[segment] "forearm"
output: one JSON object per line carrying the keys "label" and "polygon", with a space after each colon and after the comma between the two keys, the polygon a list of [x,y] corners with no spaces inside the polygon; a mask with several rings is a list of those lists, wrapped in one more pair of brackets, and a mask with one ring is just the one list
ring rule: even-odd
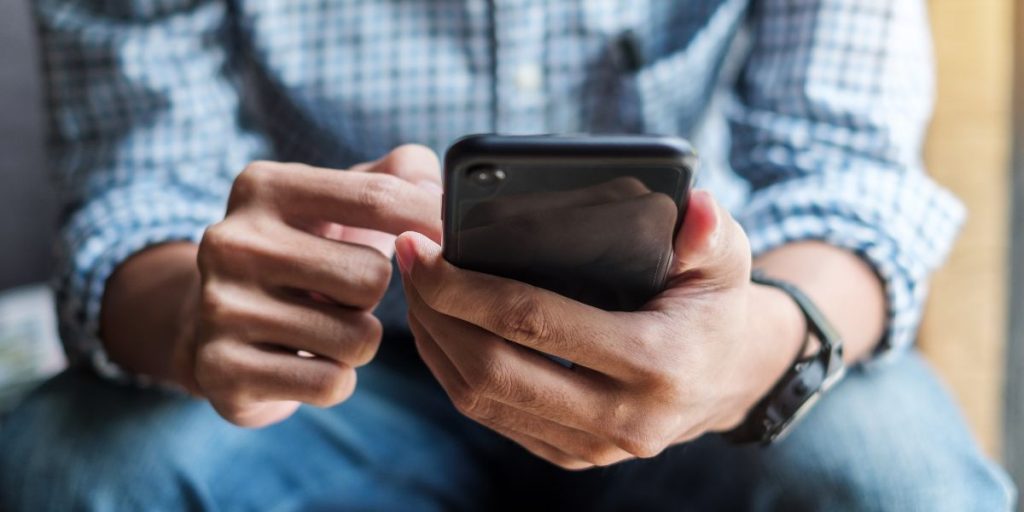
{"label": "forearm", "polygon": [[[800,242],[783,246],[756,259],[753,264],[771,277],[787,281],[795,285],[807,294],[823,312],[843,339],[845,360],[849,363],[861,360],[869,356],[881,338],[884,330],[886,314],[886,301],[883,286],[877,275],[865,261],[852,253],[820,242]],[[804,335],[804,325],[801,321],[797,333],[790,332],[789,339],[800,343]],[[791,329],[792,324],[791,317],[772,322],[780,329]],[[783,294],[779,293],[775,298],[790,302],[789,308],[795,311],[795,304]]]}
{"label": "forearm", "polygon": [[165,381],[182,382],[175,373],[174,359],[176,342],[192,322],[186,317],[185,310],[189,298],[197,294],[200,277],[196,261],[198,247],[191,243],[170,243],[153,247],[137,254],[122,264],[108,280],[102,306],[100,336],[112,361],[131,373],[141,374]]}
{"label": "forearm", "polygon": [[[848,364],[866,358],[881,338],[885,320],[885,298],[881,282],[867,263],[852,253],[821,242],[800,242],[785,245],[755,259],[752,265],[771,277],[792,283],[810,297],[834,326],[844,342],[844,357]],[[796,302],[782,290],[769,286],[750,284],[749,292],[746,343],[738,361],[739,375],[745,376],[744,410],[766,394],[793,364],[807,335],[807,324]]]}

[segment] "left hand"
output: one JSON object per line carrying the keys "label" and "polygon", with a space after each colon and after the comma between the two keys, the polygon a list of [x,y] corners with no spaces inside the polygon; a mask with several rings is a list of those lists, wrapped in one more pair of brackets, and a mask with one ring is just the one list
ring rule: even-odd
{"label": "left hand", "polygon": [[[693,192],[684,224],[675,241],[675,257],[666,289],[637,312],[608,312],[520,282],[457,268],[443,260],[439,245],[417,233],[401,234],[396,246],[409,306],[409,320],[421,356],[462,413],[515,441],[538,456],[569,470],[607,465],[635,457],[653,457],[671,445],[696,438],[706,432],[727,430],[740,423],[752,405],[769,390],[795,356],[804,331],[799,311],[783,293],[750,283],[751,253],[743,229],[705,192]],[[539,352],[571,360],[577,365],[570,369],[552,361]]]}

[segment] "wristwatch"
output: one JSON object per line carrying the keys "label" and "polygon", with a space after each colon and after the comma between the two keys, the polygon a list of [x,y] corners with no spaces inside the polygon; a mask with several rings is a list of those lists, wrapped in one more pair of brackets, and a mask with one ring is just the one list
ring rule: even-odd
{"label": "wristwatch", "polygon": [[[838,334],[822,313],[804,293],[790,283],[770,278],[755,270],[751,277],[752,282],[780,289],[794,300],[804,315],[807,327],[807,334],[804,344],[793,365],[763,398],[751,409],[742,423],[734,429],[722,434],[728,441],[735,443],[757,443],[767,445],[785,436],[803,415],[807,413],[820,398],[841,379],[845,372],[842,342]],[[813,335],[819,344],[818,352],[808,356],[804,355]]]}

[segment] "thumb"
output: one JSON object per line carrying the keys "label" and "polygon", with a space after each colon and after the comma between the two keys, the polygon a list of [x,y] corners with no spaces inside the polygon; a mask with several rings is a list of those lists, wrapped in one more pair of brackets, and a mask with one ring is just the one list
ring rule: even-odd
{"label": "thumb", "polygon": [[696,190],[691,193],[682,227],[677,235],[674,243],[675,261],[669,276],[669,287],[676,286],[680,280],[691,283],[696,281],[711,287],[724,287],[749,280],[752,258],[748,240],[743,230],[730,214],[715,201],[708,191]]}
{"label": "thumb", "polygon": [[441,247],[427,237],[415,232],[405,232],[398,236],[395,243],[395,251],[403,280],[407,286],[412,286],[422,294],[430,294],[438,288],[444,280],[442,276],[445,271],[451,268],[450,264],[443,259]]}

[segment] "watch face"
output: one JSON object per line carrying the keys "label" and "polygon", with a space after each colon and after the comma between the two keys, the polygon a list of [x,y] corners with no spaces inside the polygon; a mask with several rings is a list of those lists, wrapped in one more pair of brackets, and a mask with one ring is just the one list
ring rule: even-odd
{"label": "watch face", "polygon": [[794,426],[802,417],[808,413],[822,396],[822,391],[819,390],[807,398],[791,416],[783,422],[778,425],[770,436],[770,441],[777,441],[782,439],[792,430],[790,427]]}
{"label": "watch face", "polygon": [[820,399],[824,393],[830,389],[845,375],[846,369],[845,365],[840,364],[831,375],[827,375],[823,380],[819,388],[811,395],[786,419],[775,426],[769,434],[769,441],[773,442],[784,438],[792,428],[803,416],[807,414]]}
{"label": "watch face", "polygon": [[831,375],[827,375],[821,386],[819,393],[829,390],[846,374],[846,366],[840,362],[837,368],[833,371]]}

